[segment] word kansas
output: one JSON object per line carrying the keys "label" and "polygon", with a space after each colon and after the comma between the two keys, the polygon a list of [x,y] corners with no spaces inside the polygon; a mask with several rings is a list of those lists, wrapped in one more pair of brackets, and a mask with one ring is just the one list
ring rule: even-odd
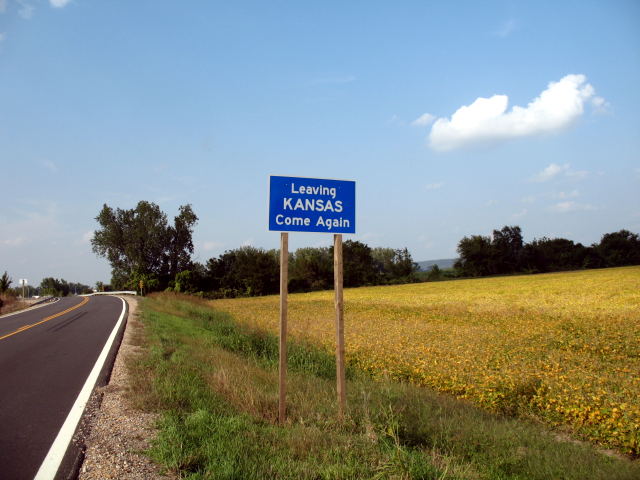
{"label": "word kansas", "polygon": [[283,210],[302,211],[315,211],[322,212],[329,211],[339,213],[343,212],[343,202],[340,200],[335,200],[336,194],[336,189],[322,186],[300,186],[296,188],[295,183],[291,183],[291,194],[302,194],[318,196],[330,196],[332,199],[312,198],[301,198],[283,197]]}

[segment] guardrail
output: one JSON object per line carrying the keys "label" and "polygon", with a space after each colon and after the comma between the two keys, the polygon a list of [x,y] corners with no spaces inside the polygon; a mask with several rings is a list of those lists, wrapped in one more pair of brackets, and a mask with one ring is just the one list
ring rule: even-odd
{"label": "guardrail", "polygon": [[111,291],[109,292],[96,292],[89,294],[81,295],[79,296],[84,296],[105,295],[137,295],[137,291]]}

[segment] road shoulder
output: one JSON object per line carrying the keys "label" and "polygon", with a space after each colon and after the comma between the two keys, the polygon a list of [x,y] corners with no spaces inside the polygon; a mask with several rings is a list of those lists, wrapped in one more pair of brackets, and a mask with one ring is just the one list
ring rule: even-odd
{"label": "road shoulder", "polygon": [[128,320],[120,348],[118,352],[108,384],[97,389],[85,415],[86,422],[82,429],[89,432],[85,442],[86,448],[84,461],[80,469],[79,480],[115,479],[126,478],[130,480],[144,480],[152,478],[163,479],[171,478],[161,474],[158,466],[141,452],[147,449],[156,431],[154,426],[158,415],[139,411],[132,407],[126,397],[129,382],[126,364],[129,358],[140,354],[140,347],[136,345],[135,335],[143,328],[138,316],[138,298],[128,296],[123,298],[127,301],[129,308]]}

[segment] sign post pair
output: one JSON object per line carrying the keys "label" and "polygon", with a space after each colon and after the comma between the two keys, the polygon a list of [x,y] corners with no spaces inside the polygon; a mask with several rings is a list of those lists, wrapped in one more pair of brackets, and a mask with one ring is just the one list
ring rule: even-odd
{"label": "sign post pair", "polygon": [[336,356],[337,390],[339,415],[342,419],[346,409],[344,323],[342,237],[343,233],[355,233],[355,182],[351,181],[294,177],[270,176],[269,212],[269,231],[281,231],[280,256],[280,324],[279,347],[279,422],[284,423],[286,416],[287,328],[288,294],[288,231],[305,232],[334,233],[334,277],[336,328]]}

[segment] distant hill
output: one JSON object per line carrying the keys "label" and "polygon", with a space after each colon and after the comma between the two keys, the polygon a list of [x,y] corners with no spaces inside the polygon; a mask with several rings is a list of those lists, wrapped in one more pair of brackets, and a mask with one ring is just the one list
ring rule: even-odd
{"label": "distant hill", "polygon": [[437,265],[441,269],[448,269],[453,268],[454,263],[457,259],[446,259],[432,260],[417,262],[419,267],[421,271],[429,271],[433,265]]}

